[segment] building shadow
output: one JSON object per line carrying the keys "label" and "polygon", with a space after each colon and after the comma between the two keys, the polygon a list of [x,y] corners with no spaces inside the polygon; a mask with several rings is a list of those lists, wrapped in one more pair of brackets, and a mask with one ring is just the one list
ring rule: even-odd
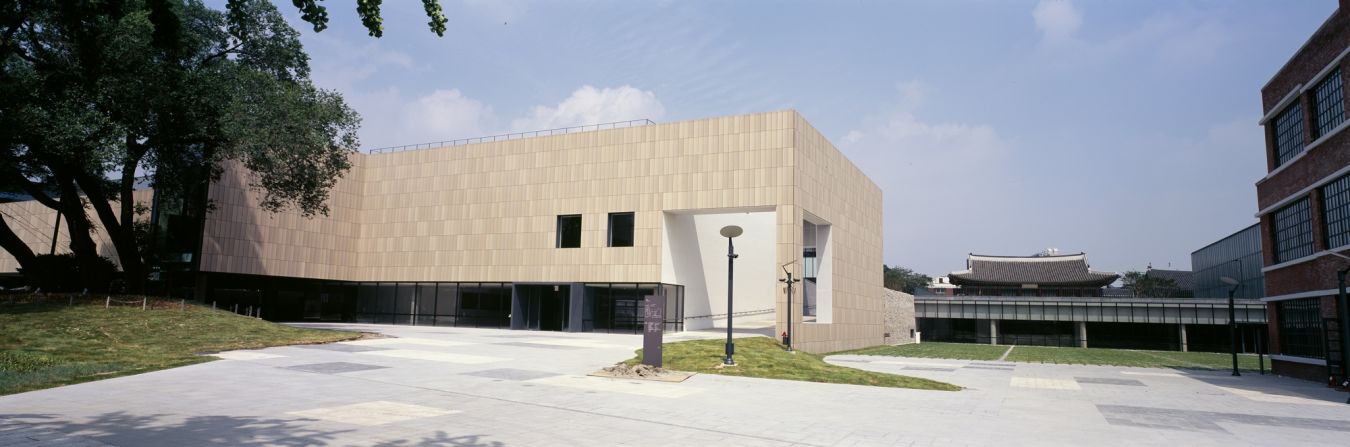
{"label": "building shadow", "polygon": [[443,431],[437,431],[435,435],[426,437],[416,441],[410,440],[400,440],[384,442],[374,444],[375,447],[427,446],[432,447],[503,447],[507,445],[499,441],[488,441],[483,439],[488,435],[464,435],[452,436]]}
{"label": "building shadow", "polygon": [[[181,418],[170,415],[138,415],[119,411],[100,415],[88,420],[76,422],[65,419],[63,415],[45,414],[0,414],[0,433],[34,438],[41,446],[43,441],[77,444],[68,438],[74,436],[113,445],[142,446],[251,445],[314,446],[347,445],[373,445],[383,447],[418,446],[457,447],[504,447],[504,442],[487,440],[491,436],[482,434],[452,435],[442,430],[418,439],[395,439],[371,444],[340,441],[339,436],[357,431],[353,429],[335,430],[321,430],[300,425],[313,419],[284,419],[232,416],[195,416]],[[50,438],[61,438],[59,442]]]}

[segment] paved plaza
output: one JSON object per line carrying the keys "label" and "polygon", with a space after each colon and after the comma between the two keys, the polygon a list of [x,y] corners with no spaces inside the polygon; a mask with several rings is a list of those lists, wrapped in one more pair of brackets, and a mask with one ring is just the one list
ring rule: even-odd
{"label": "paved plaza", "polygon": [[1344,445],[1350,437],[1350,405],[1343,404],[1346,396],[1310,382],[1252,374],[1237,377],[1215,372],[856,356],[829,356],[830,362],[851,367],[937,379],[968,388],[956,393],[698,375],[680,384],[590,377],[586,374],[630,356],[642,341],[637,335],[559,333],[457,328],[366,325],[327,325],[387,334],[390,338],[220,353],[223,360],[139,375],[0,397],[0,446],[107,446],[282,445],[290,446],[723,445],[1170,445]]}

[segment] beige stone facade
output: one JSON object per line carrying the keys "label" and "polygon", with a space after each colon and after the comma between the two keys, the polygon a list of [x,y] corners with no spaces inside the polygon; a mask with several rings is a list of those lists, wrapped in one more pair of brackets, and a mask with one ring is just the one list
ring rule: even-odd
{"label": "beige stone facade", "polygon": [[[470,281],[528,283],[671,282],[666,243],[685,244],[664,227],[670,216],[716,214],[733,223],[739,214],[773,213],[767,223],[747,230],[773,232],[767,246],[746,246],[737,271],[762,272],[737,282],[736,312],[758,303],[777,310],[778,333],[791,317],[796,323],[799,348],[819,352],[882,344],[882,191],[795,111],[781,111],[387,153],[353,155],[353,169],[334,187],[329,215],[306,218],[294,212],[264,213],[243,172],[230,169],[208,192],[216,207],[204,225],[200,271],[343,281]],[[787,316],[785,291],[774,281],[783,263],[801,277],[803,219],[827,223],[830,230],[829,271],[828,316],[804,323],[800,304]],[[635,216],[633,247],[607,247],[607,214],[632,211]],[[558,215],[582,215],[582,234],[580,248],[556,248]],[[702,274],[710,301],[725,290],[725,263]],[[741,281],[757,288],[743,296]],[[703,259],[719,259],[705,251]]]}

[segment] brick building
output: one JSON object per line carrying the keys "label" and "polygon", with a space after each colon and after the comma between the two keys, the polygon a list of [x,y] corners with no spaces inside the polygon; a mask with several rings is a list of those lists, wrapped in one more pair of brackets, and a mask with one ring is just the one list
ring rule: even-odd
{"label": "brick building", "polygon": [[1343,76],[1350,67],[1350,0],[1341,0],[1339,7],[1261,90],[1264,115],[1260,122],[1265,128],[1268,175],[1256,182],[1262,242],[1266,299],[1270,328],[1270,347],[1273,369],[1278,374],[1317,380],[1345,380],[1344,366],[1336,304],[1338,270],[1350,267],[1350,259],[1340,256],[1350,250],[1350,133],[1342,132],[1347,126]]}

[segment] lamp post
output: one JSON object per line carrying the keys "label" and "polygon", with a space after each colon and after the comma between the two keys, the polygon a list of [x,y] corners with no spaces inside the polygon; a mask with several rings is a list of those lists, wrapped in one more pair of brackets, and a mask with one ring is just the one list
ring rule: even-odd
{"label": "lamp post", "polygon": [[787,286],[787,305],[786,330],[784,343],[786,347],[787,352],[793,352],[792,341],[793,332],[792,329],[792,323],[794,319],[793,310],[793,289],[794,283],[802,281],[799,279],[794,279],[792,273],[785,268],[792,263],[781,265],[786,275],[786,279],[780,279],[780,282],[784,282]]}
{"label": "lamp post", "polygon": [[1235,319],[1235,311],[1234,296],[1236,291],[1240,284],[1240,282],[1230,277],[1224,276],[1219,279],[1224,283],[1232,286],[1229,291],[1228,296],[1228,320],[1230,332],[1230,348],[1232,359],[1232,376],[1240,376],[1238,363],[1236,339],[1237,335],[1237,327]]}
{"label": "lamp post", "polygon": [[738,256],[735,252],[732,239],[741,235],[744,231],[741,227],[733,225],[729,225],[722,228],[720,231],[721,236],[726,237],[728,241],[728,274],[727,297],[727,338],[725,346],[725,357],[723,363],[725,365],[735,365],[734,358],[734,344],[732,339],[733,327],[733,317],[734,261]]}

